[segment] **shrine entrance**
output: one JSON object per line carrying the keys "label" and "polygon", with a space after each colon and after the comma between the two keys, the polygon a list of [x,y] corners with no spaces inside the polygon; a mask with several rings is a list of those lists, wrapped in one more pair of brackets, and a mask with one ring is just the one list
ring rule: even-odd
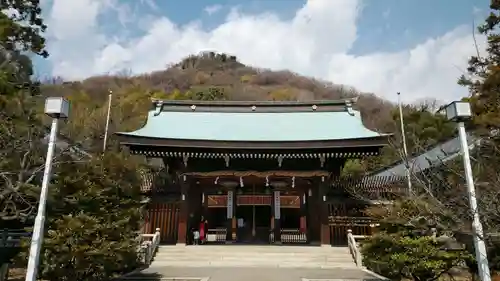
{"label": "shrine entrance", "polygon": [[270,242],[270,234],[272,230],[272,224],[273,217],[272,213],[271,195],[242,195],[237,197],[236,208],[236,213],[235,211],[237,226],[237,242],[240,243],[266,244]]}
{"label": "shrine entrance", "polygon": [[236,188],[225,192],[219,189],[216,193],[203,194],[204,210],[202,214],[208,221],[208,243],[243,244],[284,244],[308,243],[306,218],[307,214],[306,201],[306,194],[299,190],[277,190],[269,186],[255,184],[245,188]]}

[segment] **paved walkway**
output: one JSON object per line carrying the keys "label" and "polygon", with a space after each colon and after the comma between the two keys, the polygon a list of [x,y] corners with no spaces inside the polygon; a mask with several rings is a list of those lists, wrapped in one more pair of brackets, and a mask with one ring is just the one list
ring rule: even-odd
{"label": "paved walkway", "polygon": [[200,268],[196,267],[190,268],[166,267],[159,267],[157,268],[151,267],[138,274],[130,276],[123,280],[141,280],[145,281],[160,280],[193,281],[236,281],[298,281],[335,280],[382,280],[377,276],[361,269],[324,269],[272,268],[216,268],[212,267],[208,268]]}

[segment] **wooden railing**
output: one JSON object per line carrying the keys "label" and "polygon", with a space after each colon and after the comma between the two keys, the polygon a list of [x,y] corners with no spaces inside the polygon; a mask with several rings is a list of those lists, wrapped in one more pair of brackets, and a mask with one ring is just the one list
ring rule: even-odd
{"label": "wooden railing", "polygon": [[140,251],[139,250],[140,256],[140,260],[146,265],[150,265],[155,255],[158,248],[159,242],[160,244],[161,235],[160,228],[156,228],[156,230],[154,234],[142,234],[141,240]]}
{"label": "wooden railing", "polygon": [[[307,243],[307,234],[303,232],[300,231],[300,229],[281,229],[280,232],[280,239],[282,243],[294,243],[298,244],[303,243]],[[272,244],[275,240],[274,234],[272,231],[270,234],[270,241]]]}

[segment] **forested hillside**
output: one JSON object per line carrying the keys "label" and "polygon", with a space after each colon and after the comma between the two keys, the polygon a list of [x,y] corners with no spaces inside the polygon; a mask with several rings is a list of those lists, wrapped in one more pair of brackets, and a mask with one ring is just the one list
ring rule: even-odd
{"label": "forested hillside", "polygon": [[[274,71],[252,68],[241,64],[235,56],[210,52],[188,57],[162,71],[136,76],[124,75],[92,77],[79,82],[67,82],[57,79],[44,83],[41,90],[44,95],[63,96],[68,97],[72,103],[72,115],[63,131],[70,138],[81,143],[87,149],[93,150],[101,148],[104,135],[108,93],[113,91],[110,132],[134,130],[142,126],[150,104],[150,98],[206,100],[293,100],[304,101],[311,100],[340,99],[358,97],[357,106],[362,114],[365,125],[369,128],[377,131],[396,134],[393,147],[387,150],[384,157],[371,162],[369,166],[357,167],[357,169],[372,169],[376,166],[387,164],[399,159],[398,153],[394,149],[398,147],[398,129],[396,105],[373,94],[357,92],[353,87],[313,79],[287,71]],[[416,136],[409,139],[410,150],[417,150],[451,136],[452,130],[443,129],[445,125],[442,118],[431,113],[435,106],[432,101],[426,104],[405,106],[407,133]],[[338,124],[332,124],[331,128],[324,129],[341,130],[342,126]],[[422,143],[420,139],[426,140]]]}

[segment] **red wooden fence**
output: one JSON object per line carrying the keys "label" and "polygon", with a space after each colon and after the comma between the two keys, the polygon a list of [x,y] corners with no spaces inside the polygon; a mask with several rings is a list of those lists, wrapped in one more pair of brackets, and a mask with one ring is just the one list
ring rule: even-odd
{"label": "red wooden fence", "polygon": [[144,233],[154,233],[156,228],[160,228],[161,234],[161,243],[168,244],[174,244],[177,239],[178,224],[179,214],[179,207],[177,203],[152,203],[149,207],[146,218],[144,227],[143,229]]}

